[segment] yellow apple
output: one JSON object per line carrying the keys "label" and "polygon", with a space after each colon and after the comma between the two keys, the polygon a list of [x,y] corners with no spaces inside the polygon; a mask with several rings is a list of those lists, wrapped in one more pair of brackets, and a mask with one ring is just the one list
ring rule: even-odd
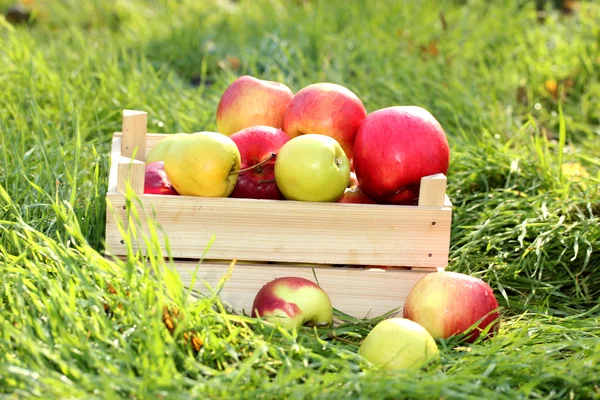
{"label": "yellow apple", "polygon": [[191,134],[186,137],[172,142],[165,157],[164,164],[165,170],[172,185],[180,195],[187,196],[218,197],[228,197],[236,186],[241,159],[239,151],[234,141],[229,137],[219,133],[206,131]]}
{"label": "yellow apple", "polygon": [[433,338],[425,328],[413,321],[403,318],[390,318],[379,323],[371,330],[358,350],[358,354],[382,370],[417,369],[434,360],[439,354],[438,348]]}
{"label": "yellow apple", "polygon": [[336,202],[341,196],[349,184],[350,176],[350,165],[349,160],[341,146],[336,140],[329,136],[321,134],[306,134],[293,138],[282,146],[277,156],[275,164],[275,178],[277,186],[286,199],[290,200],[324,202]]}
{"label": "yellow apple", "polygon": [[164,161],[166,154],[172,143],[177,140],[190,135],[186,133],[176,133],[165,138],[156,143],[150,150],[147,154],[145,160],[146,164],[160,161]]}

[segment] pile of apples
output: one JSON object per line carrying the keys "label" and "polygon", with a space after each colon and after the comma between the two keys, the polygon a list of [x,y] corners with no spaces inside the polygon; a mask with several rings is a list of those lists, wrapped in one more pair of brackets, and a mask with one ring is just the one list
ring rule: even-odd
{"label": "pile of apples", "polygon": [[[402,317],[389,318],[377,323],[360,344],[358,354],[380,369],[417,369],[434,362],[439,355],[439,350],[435,339],[447,339],[454,338],[459,342],[470,343],[491,338],[498,332],[500,316],[498,304],[491,287],[481,279],[457,272],[444,271],[427,274],[419,280],[408,294],[404,305]],[[281,277],[268,282],[256,294],[252,307],[254,317],[261,318],[271,324],[290,330],[299,328],[304,325],[331,326],[333,322],[332,303],[328,295],[320,286],[309,280],[298,277]]]}
{"label": "pile of apples", "polygon": [[450,153],[446,134],[437,120],[425,109],[415,106],[392,106],[376,110],[368,114],[361,100],[354,92],[338,84],[325,82],[308,85],[295,93],[285,84],[245,75],[234,80],[221,95],[216,114],[217,132],[178,133],[158,142],[146,156],[145,193],[213,197],[225,197],[324,202],[417,205],[421,177],[440,173],[447,174]]}

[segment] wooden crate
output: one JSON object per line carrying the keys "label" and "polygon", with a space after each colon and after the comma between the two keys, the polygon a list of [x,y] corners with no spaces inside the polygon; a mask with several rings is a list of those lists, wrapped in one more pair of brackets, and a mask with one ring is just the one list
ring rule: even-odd
{"label": "wooden crate", "polygon": [[[107,254],[126,256],[126,248],[118,226],[119,219],[126,226],[127,201],[124,193],[128,184],[132,187],[146,211],[154,210],[153,218],[163,229],[158,235],[164,249],[164,240],[167,235],[171,252],[184,283],[189,284],[197,267],[197,287],[201,292],[205,287],[202,279],[214,286],[227,274],[232,260],[237,260],[232,273],[221,293],[221,299],[236,311],[250,313],[253,299],[259,289],[268,281],[281,276],[300,276],[317,281],[329,295],[335,308],[356,318],[375,317],[396,309],[400,313],[406,296],[415,283],[426,274],[444,269],[447,265],[449,248],[452,205],[446,193],[446,177],[440,174],[422,178],[418,206],[322,203],[309,202],[157,195],[143,194],[145,154],[167,134],[147,134],[147,112],[124,110],[122,132],[116,132],[113,136],[107,205],[106,240]],[[147,230],[147,222],[141,214],[141,229]],[[212,237],[214,242],[199,264]]]}

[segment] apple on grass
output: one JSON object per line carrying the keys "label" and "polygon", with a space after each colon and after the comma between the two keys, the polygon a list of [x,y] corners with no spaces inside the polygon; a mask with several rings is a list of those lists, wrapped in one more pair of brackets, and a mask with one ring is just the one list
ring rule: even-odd
{"label": "apple on grass", "polygon": [[468,342],[473,342],[479,338],[486,339],[495,335],[499,327],[499,318],[498,303],[490,286],[481,279],[461,273],[446,271],[427,274],[418,281],[408,294],[404,306],[403,317],[415,321],[427,329],[433,337],[446,339],[455,336],[461,336],[461,340]]}
{"label": "apple on grass", "polygon": [[245,171],[239,173],[237,183],[230,197],[236,198],[247,198],[280,200],[285,199],[276,185],[274,172],[275,158],[281,147],[291,139],[283,130],[272,127],[261,125],[245,128],[229,136],[236,144],[240,152],[241,160],[241,169]]}
{"label": "apple on grass", "polygon": [[252,315],[274,324],[279,324],[285,329],[289,330],[296,329],[304,325],[321,325],[330,326],[333,322],[333,308],[329,297],[323,289],[312,281],[299,277],[287,276],[274,279],[263,286],[256,295],[252,307]]}
{"label": "apple on grass", "polygon": [[144,190],[144,194],[178,195],[177,191],[173,187],[169,180],[164,168],[164,162],[160,161],[146,164],[145,171]]}
{"label": "apple on grass", "polygon": [[360,125],[355,139],[353,164],[358,181],[364,193],[378,203],[412,205],[417,204],[421,178],[439,173],[448,174],[450,152],[446,135],[438,121],[425,109],[415,106],[394,106],[375,111],[367,116]]}
{"label": "apple on grass", "polygon": [[319,134],[306,134],[291,139],[281,147],[276,159],[274,172],[277,185],[284,197],[289,200],[323,202],[336,202],[341,196],[348,185],[350,178],[349,160],[338,142],[331,137]]}
{"label": "apple on grass", "polygon": [[333,83],[321,82],[309,85],[303,88],[294,95],[285,111],[283,123],[283,130],[293,138],[300,135],[313,133],[327,135],[337,140],[348,158],[352,160],[355,135],[361,123],[366,116],[366,110],[361,100],[354,92],[343,86]]}
{"label": "apple on grass", "polygon": [[283,125],[283,118],[285,110],[293,96],[291,89],[283,83],[260,79],[247,75],[238,78],[228,86],[221,96],[217,109],[216,120],[218,132],[228,136],[247,127],[259,125],[265,125],[281,129]]}
{"label": "apple on grass", "polygon": [[229,197],[237,182],[241,159],[237,146],[231,138],[220,133],[204,131],[191,134],[184,138],[174,141],[171,145],[165,157],[164,166],[168,177],[176,191],[181,195],[188,196],[219,197]]}
{"label": "apple on grass", "polygon": [[434,339],[427,330],[416,322],[403,318],[396,317],[383,320],[376,325],[369,333],[360,346],[358,354],[381,370],[415,370],[435,361],[439,355],[439,351]]}

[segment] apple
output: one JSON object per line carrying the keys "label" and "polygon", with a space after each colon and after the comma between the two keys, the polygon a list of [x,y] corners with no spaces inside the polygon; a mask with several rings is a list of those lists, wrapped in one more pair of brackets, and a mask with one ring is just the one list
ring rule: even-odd
{"label": "apple", "polygon": [[323,202],[336,202],[341,196],[348,185],[350,177],[349,161],[340,144],[331,137],[319,134],[305,134],[291,139],[282,146],[277,156],[274,169],[277,186],[287,200]]}
{"label": "apple", "polygon": [[346,188],[344,192],[337,202],[340,203],[350,203],[371,204],[378,204],[367,196],[366,196],[359,186],[352,187]]}
{"label": "apple", "polygon": [[274,172],[275,158],[281,147],[291,139],[283,130],[268,126],[260,125],[243,129],[229,136],[236,144],[240,152],[242,169],[250,169],[240,173],[231,197],[238,198],[272,199],[277,200],[285,199],[276,185]]}
{"label": "apple", "polygon": [[165,157],[164,167],[168,177],[176,191],[181,195],[188,196],[219,197],[228,197],[233,190],[237,181],[241,159],[237,146],[231,138],[216,132],[204,131],[191,134],[172,143]]}
{"label": "apple", "polygon": [[188,133],[177,133],[168,136],[162,139],[155,144],[149,151],[146,155],[145,159],[146,165],[154,162],[163,161],[167,152],[171,145],[174,141],[188,136]]}
{"label": "apple", "polygon": [[413,370],[418,369],[436,360],[440,352],[434,339],[425,328],[413,321],[403,318],[396,317],[383,320],[376,325],[369,333],[360,346],[358,354],[380,369],[385,370]]}
{"label": "apple", "polygon": [[333,83],[321,82],[309,85],[303,88],[294,95],[285,111],[283,123],[283,130],[293,138],[300,135],[316,133],[330,136],[339,142],[348,158],[352,160],[354,139],[360,124],[366,116],[366,110],[361,100],[354,92],[343,86]]}
{"label": "apple", "polygon": [[283,125],[283,117],[285,110],[293,96],[292,90],[283,83],[260,79],[247,75],[238,78],[229,85],[223,93],[218,104],[216,118],[217,128],[219,132],[228,136],[247,127],[259,125],[265,125],[281,129]]}
{"label": "apple", "polygon": [[439,173],[448,174],[450,152],[446,135],[438,121],[425,109],[415,106],[394,106],[377,110],[368,115],[361,124],[356,135],[354,146],[354,167],[358,181],[364,193],[379,203],[412,205],[417,204],[421,177]]}
{"label": "apple", "polygon": [[164,168],[164,162],[160,161],[146,164],[145,170],[144,191],[145,194],[177,195],[178,195],[177,191],[173,187],[169,180]]}
{"label": "apple", "polygon": [[355,172],[354,173],[351,169],[350,176],[350,178],[348,186],[350,189],[355,187],[358,186],[358,181]]}
{"label": "apple", "polygon": [[[464,342],[474,342],[489,326],[489,331],[482,339],[490,338],[496,333],[499,327],[499,317],[498,304],[491,287],[481,279],[461,273],[445,271],[428,274],[420,279],[410,291],[404,304],[403,317],[415,321],[427,329],[433,337],[446,339],[456,335],[464,335]],[[474,330],[467,332],[474,324],[478,325]]]}
{"label": "apple", "polygon": [[256,295],[252,307],[252,316],[262,318],[274,324],[279,324],[284,328],[290,330],[305,325],[332,325],[333,319],[333,308],[329,296],[322,288],[310,280],[299,277],[288,276],[274,279],[263,286]]}

